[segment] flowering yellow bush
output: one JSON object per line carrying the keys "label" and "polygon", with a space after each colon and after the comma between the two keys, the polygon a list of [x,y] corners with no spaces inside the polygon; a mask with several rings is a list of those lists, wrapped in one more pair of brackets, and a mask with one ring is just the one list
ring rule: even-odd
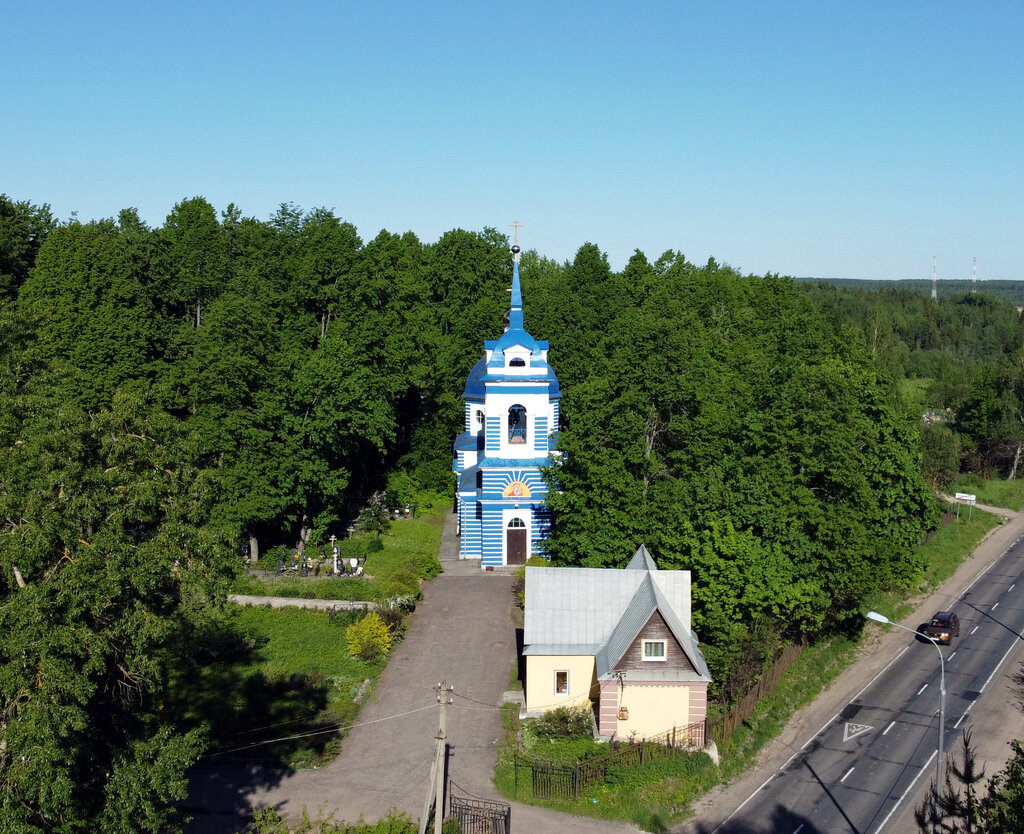
{"label": "flowering yellow bush", "polygon": [[393,639],[390,629],[380,616],[375,612],[370,612],[364,617],[346,629],[346,638],[349,651],[352,655],[364,660],[372,660],[382,656],[386,656],[391,650]]}

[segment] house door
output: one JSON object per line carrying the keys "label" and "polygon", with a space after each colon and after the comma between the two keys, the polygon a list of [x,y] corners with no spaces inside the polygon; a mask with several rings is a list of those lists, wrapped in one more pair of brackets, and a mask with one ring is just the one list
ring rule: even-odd
{"label": "house door", "polygon": [[506,536],[506,565],[521,565],[526,564],[528,544],[528,531],[524,522],[518,518],[514,518],[509,521]]}

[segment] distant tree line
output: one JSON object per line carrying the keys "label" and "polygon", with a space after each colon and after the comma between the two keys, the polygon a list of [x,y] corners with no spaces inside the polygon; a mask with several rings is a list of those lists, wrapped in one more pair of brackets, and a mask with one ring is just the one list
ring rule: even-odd
{"label": "distant tree line", "polygon": [[[1024,307],[1024,281],[1012,280],[980,280],[976,282],[972,279],[941,279],[935,281],[936,296],[940,299],[955,298],[963,295],[978,293],[999,299],[1017,307]],[[848,290],[874,292],[894,289],[905,290],[930,298],[934,284],[931,279],[832,279],[800,277],[795,279],[799,283],[825,284],[844,291]]]}
{"label": "distant tree line", "polygon": [[933,486],[944,487],[961,472],[1014,479],[1020,474],[1024,444],[1024,322],[1016,305],[983,292],[963,294],[937,299],[899,288],[838,290],[830,285],[807,286],[807,291],[820,310],[852,327],[883,372],[901,386],[921,418],[923,465],[926,478]]}

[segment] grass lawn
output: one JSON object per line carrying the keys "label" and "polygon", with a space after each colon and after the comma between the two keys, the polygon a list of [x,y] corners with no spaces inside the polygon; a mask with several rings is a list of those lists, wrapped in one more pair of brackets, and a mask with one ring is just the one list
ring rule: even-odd
{"label": "grass lawn", "polygon": [[[995,507],[1005,508],[1017,511],[1024,509],[1024,480],[983,479],[972,475],[961,476],[950,486],[949,491],[951,495],[958,492],[962,493],[975,494],[979,503]],[[965,505],[961,510],[961,516],[968,509]]]}
{"label": "grass lawn", "polygon": [[174,681],[176,707],[189,722],[208,726],[212,753],[271,760],[297,769],[314,766],[336,755],[344,730],[356,717],[384,665],[384,661],[368,662],[352,657],[346,648],[345,629],[361,615],[351,613],[336,615],[305,609],[229,608],[196,654],[195,662]]}
{"label": "grass lawn", "polygon": [[[521,755],[569,765],[581,760],[603,756],[609,752],[609,746],[586,738],[547,740],[534,738],[527,728],[520,737],[517,707],[506,703],[503,709],[507,746],[500,750],[496,766],[495,781],[500,793],[506,797],[568,813],[612,820],[627,820],[648,831],[665,831],[669,823],[679,818],[690,802],[718,782],[717,770],[709,756],[703,753],[684,754],[655,761],[636,767],[609,766],[604,779],[593,783],[582,789],[577,800],[535,800],[529,787],[530,769],[521,765],[517,781],[516,756]],[[521,750],[516,749],[520,739],[524,742]]]}
{"label": "grass lawn", "polygon": [[[349,655],[345,630],[362,615],[358,613],[335,614],[308,609],[230,606],[219,618],[211,619],[204,634],[198,636],[191,663],[174,678],[172,703],[168,704],[187,724],[207,727],[211,754],[267,759],[298,769],[317,766],[336,755],[346,728],[355,720],[387,660],[364,661]],[[419,597],[419,581],[441,572],[437,556],[448,501],[440,499],[424,500],[421,495],[418,517],[393,522],[383,535],[360,533],[339,543],[344,557],[364,560],[364,576],[348,578],[276,575],[277,552],[268,553],[260,569],[249,571],[235,582],[233,592],[259,595],[378,601],[398,596]],[[402,623],[397,623],[394,634],[401,637]]]}

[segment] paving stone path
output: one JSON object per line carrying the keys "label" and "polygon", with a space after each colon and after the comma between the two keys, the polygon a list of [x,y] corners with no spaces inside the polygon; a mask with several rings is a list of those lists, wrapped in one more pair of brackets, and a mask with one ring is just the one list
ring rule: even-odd
{"label": "paving stone path", "polygon": [[[425,802],[439,716],[434,684],[442,680],[455,686],[454,704],[447,711],[447,736],[452,749],[448,775],[463,791],[482,798],[500,799],[491,782],[502,722],[497,708],[510,684],[517,662],[517,619],[511,573],[483,572],[476,563],[458,561],[454,516],[448,516],[442,538],[441,559],[445,573],[424,585],[424,598],[410,618],[408,632],[398,647],[342,746],[341,754],[329,765],[319,770],[294,772],[238,761],[206,760],[194,769],[190,783],[189,805],[195,821],[186,829],[190,834],[226,834],[243,830],[256,808],[274,807],[283,815],[299,817],[305,807],[314,818],[320,809],[334,813],[337,820],[377,820],[394,807],[418,820]],[[512,827],[515,832],[636,832],[633,826],[573,816],[515,803],[512,812]]]}

